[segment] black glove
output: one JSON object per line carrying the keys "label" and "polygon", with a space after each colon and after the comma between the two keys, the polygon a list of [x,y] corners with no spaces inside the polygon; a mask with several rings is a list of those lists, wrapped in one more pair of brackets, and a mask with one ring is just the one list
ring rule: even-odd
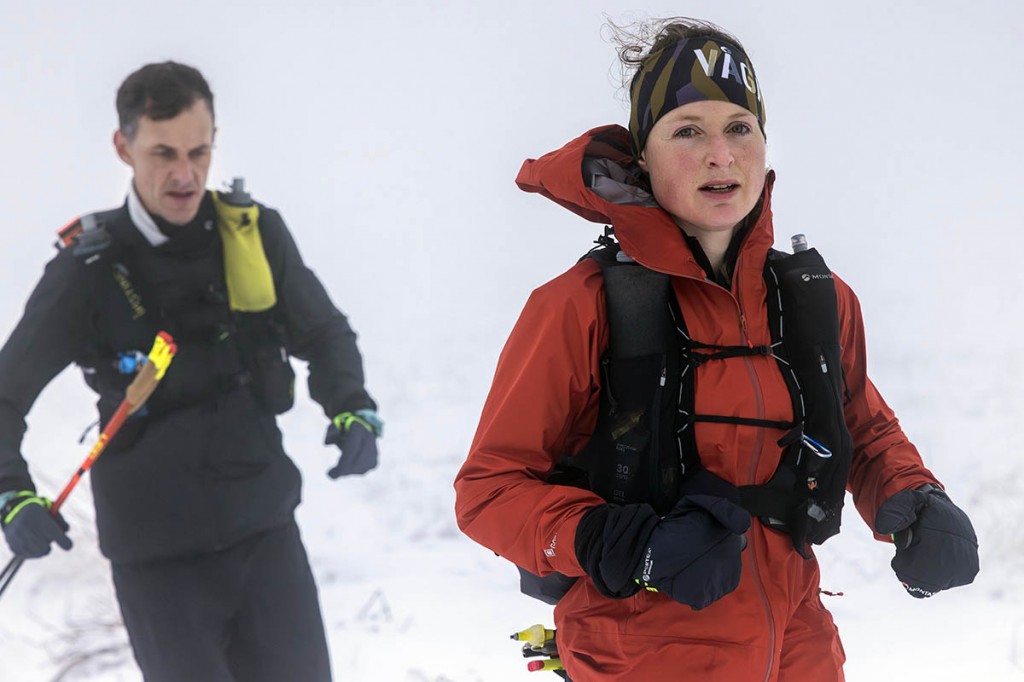
{"label": "black glove", "polygon": [[10,497],[0,512],[0,520],[7,543],[13,553],[20,558],[36,558],[44,556],[50,552],[52,541],[65,550],[71,549],[72,543],[65,533],[70,527],[59,514],[55,516],[50,513],[51,500],[37,496],[35,492],[23,490]]}
{"label": "black glove", "polygon": [[746,544],[745,532],[750,528],[751,520],[749,512],[728,499],[706,495],[690,495],[682,498],[673,509],[654,529],[641,562],[634,574],[635,580],[648,589],[664,592],[678,602],[700,610],[735,590],[740,580],[742,568],[740,555]]}
{"label": "black glove", "polygon": [[883,504],[876,515],[875,529],[879,534],[892,536],[896,547],[896,553],[890,565],[910,595],[919,598],[929,597],[940,591],[971,583],[979,570],[978,544],[976,535],[968,516],[937,486],[930,484],[915,490],[905,490],[894,495]]}
{"label": "black glove", "polygon": [[328,476],[333,479],[352,474],[364,474],[376,467],[378,463],[377,437],[382,433],[383,424],[374,410],[365,409],[354,412],[344,412],[335,417],[328,429],[325,439],[325,444],[335,444],[342,452],[336,465],[327,472]]}
{"label": "black glove", "polygon": [[641,587],[664,592],[675,600],[696,610],[704,608],[732,591],[738,586],[741,573],[740,554],[747,542],[742,533],[750,528],[751,518],[748,512],[737,504],[738,496],[735,487],[702,470],[686,487],[680,500],[668,515],[660,520],[648,504],[601,505],[587,512],[578,526],[575,544],[578,559],[599,590],[608,597],[624,597],[634,593]]}

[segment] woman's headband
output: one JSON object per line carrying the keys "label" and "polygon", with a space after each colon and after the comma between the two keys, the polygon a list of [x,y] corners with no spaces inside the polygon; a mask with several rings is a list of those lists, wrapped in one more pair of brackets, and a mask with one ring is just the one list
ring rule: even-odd
{"label": "woman's headband", "polygon": [[629,129],[635,154],[639,155],[643,150],[651,130],[660,118],[677,107],[694,102],[710,100],[730,102],[749,110],[757,118],[760,129],[764,134],[765,112],[761,91],[749,58],[739,46],[719,39],[704,36],[681,40],[649,55],[633,78],[630,89],[631,109]]}

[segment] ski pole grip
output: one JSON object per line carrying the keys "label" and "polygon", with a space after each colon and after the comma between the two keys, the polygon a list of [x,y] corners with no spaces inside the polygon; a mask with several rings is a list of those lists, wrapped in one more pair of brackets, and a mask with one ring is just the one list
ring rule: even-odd
{"label": "ski pole grip", "polygon": [[128,414],[132,414],[142,407],[166,372],[176,352],[177,348],[172,336],[165,331],[161,331],[157,336],[150,352],[147,357],[147,361],[140,369],[137,376],[126,389],[126,400],[128,404]]}
{"label": "ski pole grip", "polygon": [[162,379],[168,368],[172,359],[176,352],[177,348],[172,336],[164,330],[158,333],[148,357],[149,362],[157,369],[156,380]]}

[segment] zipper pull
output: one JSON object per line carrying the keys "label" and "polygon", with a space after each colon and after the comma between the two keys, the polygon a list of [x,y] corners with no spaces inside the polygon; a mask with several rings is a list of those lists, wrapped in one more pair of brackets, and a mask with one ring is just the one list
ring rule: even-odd
{"label": "zipper pull", "polygon": [[659,382],[660,387],[664,387],[666,385],[667,377],[667,369],[663,366]]}
{"label": "zipper pull", "polygon": [[824,354],[819,353],[819,360],[821,368],[823,374],[828,374],[828,369],[825,358]]}

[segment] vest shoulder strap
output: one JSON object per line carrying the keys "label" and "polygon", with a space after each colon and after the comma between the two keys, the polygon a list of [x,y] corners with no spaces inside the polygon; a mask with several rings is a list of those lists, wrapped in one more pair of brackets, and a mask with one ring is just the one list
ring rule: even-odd
{"label": "vest shoulder strap", "polygon": [[670,287],[668,275],[651,270],[628,258],[616,244],[591,251],[588,256],[597,262],[601,268],[604,281],[609,332],[609,356],[615,358],[631,358],[666,352],[671,341],[671,318],[667,313],[670,303]]}
{"label": "vest shoulder strap", "polygon": [[108,226],[120,209],[113,209],[85,214],[73,220],[58,231],[55,245],[60,251],[69,250],[76,257],[88,263],[94,262],[114,243],[114,239]]}

